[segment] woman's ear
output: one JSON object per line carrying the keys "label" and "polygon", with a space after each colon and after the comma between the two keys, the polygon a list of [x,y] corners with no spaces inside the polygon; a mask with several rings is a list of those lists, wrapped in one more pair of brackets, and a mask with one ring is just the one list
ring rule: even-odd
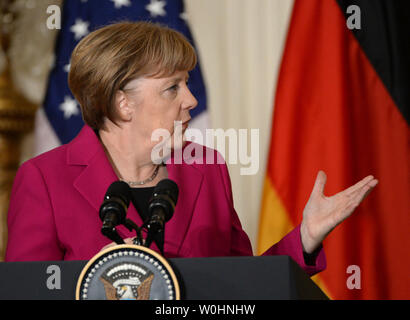
{"label": "woman's ear", "polygon": [[131,121],[132,117],[132,110],[129,105],[129,102],[127,96],[124,91],[120,90],[118,90],[115,97],[115,104],[116,112],[121,121]]}

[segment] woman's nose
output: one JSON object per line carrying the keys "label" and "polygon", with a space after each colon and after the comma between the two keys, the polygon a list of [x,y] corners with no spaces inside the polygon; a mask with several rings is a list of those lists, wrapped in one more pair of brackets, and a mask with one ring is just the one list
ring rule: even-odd
{"label": "woman's nose", "polygon": [[187,86],[186,91],[186,95],[184,98],[184,100],[182,108],[185,109],[191,110],[195,108],[198,104],[198,102],[197,100],[191,92]]}

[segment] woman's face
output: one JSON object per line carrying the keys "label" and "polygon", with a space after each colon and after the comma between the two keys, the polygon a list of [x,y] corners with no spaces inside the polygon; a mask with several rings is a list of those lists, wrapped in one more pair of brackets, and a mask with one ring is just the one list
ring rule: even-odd
{"label": "woman's face", "polygon": [[126,101],[131,113],[131,118],[130,123],[132,127],[132,132],[141,137],[153,146],[159,143],[151,140],[152,134],[157,129],[164,129],[168,131],[172,139],[183,139],[174,135],[180,135],[180,130],[174,130],[174,121],[178,121],[182,122],[182,134],[187,128],[190,117],[189,111],[197,106],[197,101],[190,91],[187,85],[189,75],[187,71],[178,71],[169,77],[159,78],[139,78],[128,83],[124,90],[126,93]]}

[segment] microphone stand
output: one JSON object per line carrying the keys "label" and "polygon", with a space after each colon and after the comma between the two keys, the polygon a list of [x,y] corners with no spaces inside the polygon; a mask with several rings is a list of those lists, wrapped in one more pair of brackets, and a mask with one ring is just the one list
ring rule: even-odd
{"label": "microphone stand", "polygon": [[[129,231],[135,230],[137,235],[135,241],[134,239],[134,244],[142,246],[149,248],[153,241],[155,236],[163,236],[164,232],[164,228],[158,228],[155,224],[155,227],[151,227],[151,225],[145,222],[141,228],[133,221],[127,218],[123,224]],[[114,228],[112,235],[111,233],[112,238],[110,238],[118,244],[124,244],[123,240],[118,234]],[[164,254],[163,249],[163,244],[161,240],[157,245],[162,255]],[[143,229],[147,230],[147,236],[144,243],[143,239],[142,232]]]}
{"label": "microphone stand", "polygon": [[112,229],[106,228],[102,228],[101,230],[102,234],[117,244],[122,244],[126,243],[124,241],[119,235],[115,228],[110,228]]}
{"label": "microphone stand", "polygon": [[[149,248],[152,243],[154,240],[154,236],[152,233],[148,233],[147,236],[144,246],[148,248]],[[164,255],[163,248],[163,241],[157,241],[156,243],[161,253],[161,255]],[[162,230],[155,233],[156,238],[157,237],[163,237],[163,232]]]}
{"label": "microphone stand", "polygon": [[139,245],[143,245],[143,239],[141,229],[136,223],[129,219],[126,219],[123,225],[130,231],[135,230],[136,232],[137,238],[136,236],[136,241],[134,241],[134,244]]}
{"label": "microphone stand", "polygon": [[[102,229],[101,230],[102,234],[114,242],[119,245],[121,244],[125,244],[125,243],[122,237],[117,232],[115,227],[111,228],[107,228],[109,227],[103,225]],[[125,221],[123,224],[130,232],[134,230],[136,231],[136,240],[133,244],[139,245],[143,245],[143,239],[141,229],[136,223],[129,219],[125,219]]]}
{"label": "microphone stand", "polygon": [[[156,221],[150,223],[150,221],[146,221],[141,228],[147,230],[147,236],[145,240],[144,246],[148,248],[149,248],[152,243],[155,239],[155,237],[161,237],[159,238],[163,240],[164,234],[164,227],[160,227],[159,225],[155,223]],[[164,255],[163,248],[163,241],[159,240],[161,241],[155,241],[159,250],[162,255]]]}

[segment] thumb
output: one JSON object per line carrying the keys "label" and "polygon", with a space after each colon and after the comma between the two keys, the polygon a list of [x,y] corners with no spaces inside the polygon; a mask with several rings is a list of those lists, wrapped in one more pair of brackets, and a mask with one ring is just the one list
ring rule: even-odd
{"label": "thumb", "polygon": [[324,192],[324,188],[326,183],[327,177],[324,171],[320,170],[317,175],[317,176],[313,189],[312,194],[319,195],[323,195]]}

